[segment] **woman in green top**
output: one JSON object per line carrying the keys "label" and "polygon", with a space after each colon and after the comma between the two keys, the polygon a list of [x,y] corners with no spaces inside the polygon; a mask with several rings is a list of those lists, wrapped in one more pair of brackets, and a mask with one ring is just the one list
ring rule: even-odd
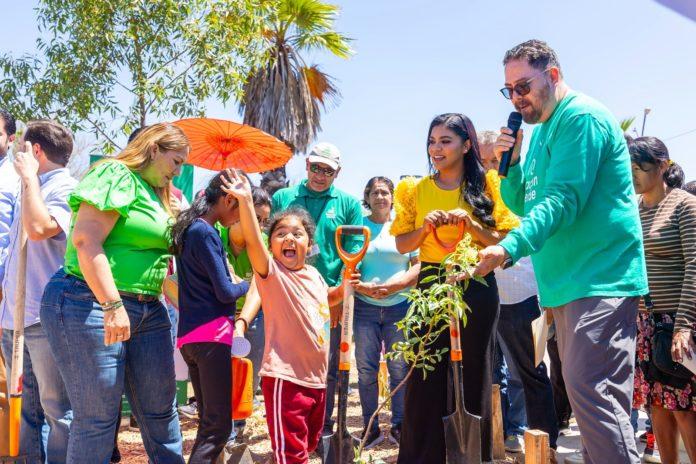
{"label": "woman in green top", "polygon": [[189,142],[181,129],[169,124],[156,124],[145,129],[114,159],[102,161],[91,168],[68,199],[74,214],[67,248],[64,268],[56,273],[45,289],[41,312],[42,322],[72,403],[74,414],[68,450],[68,462],[91,464],[108,462],[111,455],[122,393],[124,389],[141,429],[145,447],[151,462],[183,463],[181,434],[174,402],[175,382],[171,325],[167,312],[160,300],[161,288],[167,271],[169,238],[166,230],[171,217],[169,182],[177,175],[189,152]]}

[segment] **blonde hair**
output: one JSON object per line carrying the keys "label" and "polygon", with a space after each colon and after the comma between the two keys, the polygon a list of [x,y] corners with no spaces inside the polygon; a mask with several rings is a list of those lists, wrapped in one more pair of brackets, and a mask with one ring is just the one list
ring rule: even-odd
{"label": "blonde hair", "polygon": [[[152,161],[153,146],[157,145],[161,151],[181,151],[190,149],[190,143],[184,132],[177,126],[167,123],[158,123],[145,128],[114,158],[102,160],[103,162],[115,159],[125,165],[132,171],[140,173],[149,166]],[[169,184],[163,187],[152,187],[164,207],[170,215],[174,214]]]}

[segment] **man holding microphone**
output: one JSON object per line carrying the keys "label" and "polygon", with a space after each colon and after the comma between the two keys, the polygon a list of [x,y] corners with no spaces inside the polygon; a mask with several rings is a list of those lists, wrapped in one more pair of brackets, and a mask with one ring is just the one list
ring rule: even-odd
{"label": "man holding microphone", "polygon": [[636,322],[639,297],[648,292],[639,216],[631,182],[630,161],[622,130],[610,111],[596,101],[569,88],[564,79],[556,53],[544,41],[530,40],[511,49],[504,55],[505,87],[501,91],[528,124],[536,124],[525,159],[520,163],[520,148],[524,137],[521,129],[513,139],[511,129],[503,128],[494,149],[498,157],[512,148],[510,168],[501,186],[502,196],[509,209],[523,218],[519,227],[513,230],[497,245],[482,249],[476,274],[485,275],[499,267],[506,267],[531,254],[539,286],[541,305],[552,309],[568,395],[582,435],[584,460],[588,464],[636,464],[640,462],[630,421],[635,352]]}

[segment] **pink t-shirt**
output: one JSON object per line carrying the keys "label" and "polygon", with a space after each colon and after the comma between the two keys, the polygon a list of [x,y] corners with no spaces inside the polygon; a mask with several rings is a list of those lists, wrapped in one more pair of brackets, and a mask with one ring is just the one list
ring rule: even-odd
{"label": "pink t-shirt", "polygon": [[328,286],[317,270],[309,264],[299,270],[290,270],[274,259],[270,259],[268,276],[264,279],[256,275],[256,282],[263,305],[265,328],[265,345],[263,362],[259,375],[283,379],[310,388],[326,388],[326,383],[329,348],[329,323]]}

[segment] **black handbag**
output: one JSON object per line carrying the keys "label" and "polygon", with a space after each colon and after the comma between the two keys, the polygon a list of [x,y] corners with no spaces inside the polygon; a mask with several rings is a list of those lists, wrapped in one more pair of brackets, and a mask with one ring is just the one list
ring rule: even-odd
{"label": "black handbag", "polygon": [[656,381],[674,388],[683,389],[690,384],[694,375],[691,371],[681,364],[673,361],[671,353],[672,341],[674,330],[674,324],[664,322],[657,319],[660,317],[653,312],[653,305],[649,295],[644,296],[645,305],[649,312],[654,328],[651,343],[651,352],[650,361],[648,366],[642,366],[648,380]]}

